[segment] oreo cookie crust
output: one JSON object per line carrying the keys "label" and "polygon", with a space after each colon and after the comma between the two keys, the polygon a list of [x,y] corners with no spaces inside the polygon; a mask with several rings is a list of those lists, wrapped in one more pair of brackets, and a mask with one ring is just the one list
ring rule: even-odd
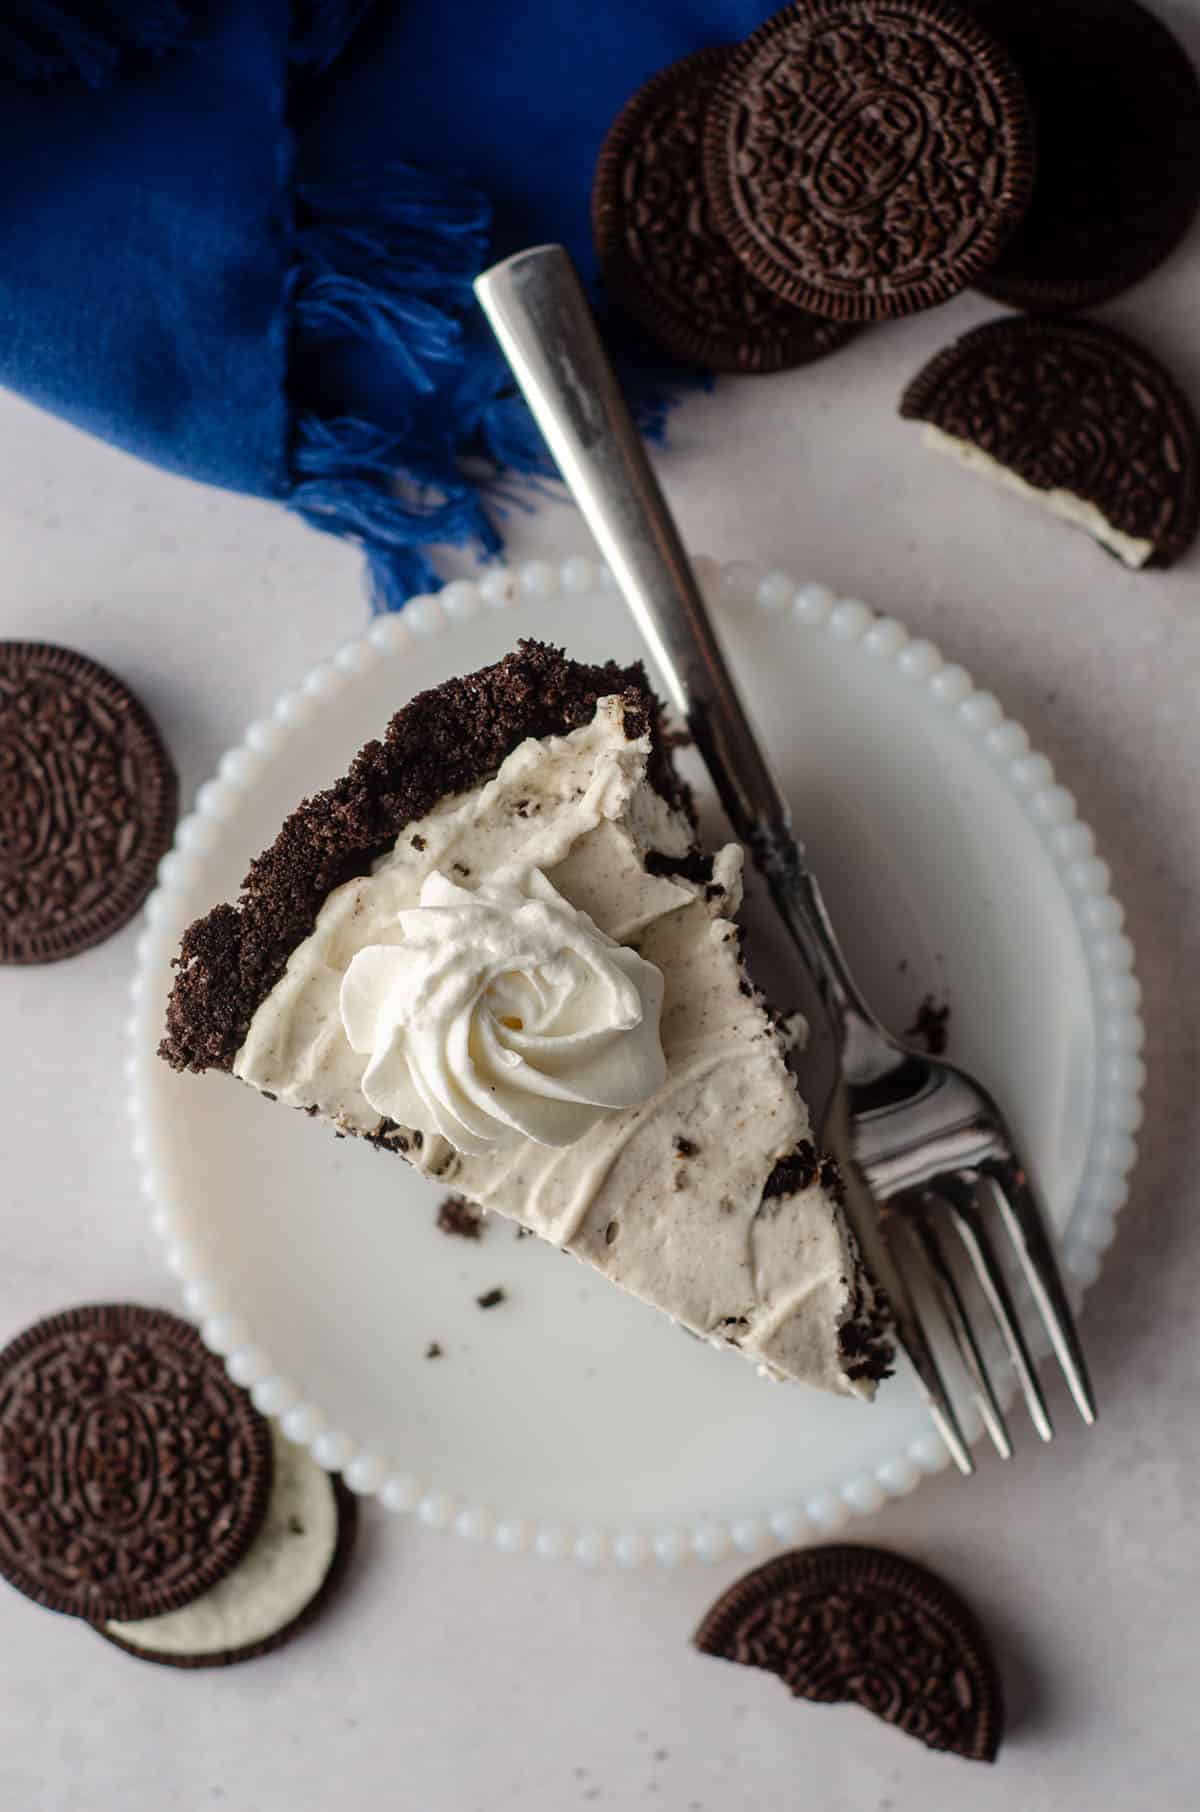
{"label": "oreo cookie crust", "polygon": [[1033,180],[1033,137],[1027,101],[1010,59],[970,17],[938,0],[801,0],[773,17],[732,54],[707,110],[703,167],[716,227],[759,280],[785,299],[834,320],[859,321],[906,314],[945,301],[984,273],[1025,211]]}
{"label": "oreo cookie crust", "polygon": [[174,831],[178,784],[173,766],[150,716],[125,685],[104,667],[71,650],[47,644],[7,641],[0,645],[0,963],[33,964],[69,957],[98,944],[124,925],[143,903]]}
{"label": "oreo cookie crust", "polygon": [[854,334],[851,326],[821,319],[781,299],[755,278],[715,229],[704,187],[702,160],[703,128],[708,102],[731,55],[728,49],[714,48],[691,55],[659,73],[631,98],[611,128],[598,159],[592,194],[592,232],[605,286],[624,311],[676,358],[724,372],[765,373],[809,363],[837,349]]}
{"label": "oreo cookie crust", "polygon": [[188,1323],[162,1311],[118,1304],[79,1308],[31,1326],[0,1354],[0,1575],[45,1607],[96,1621],[153,1617],[178,1608],[210,1589],[241,1560],[262,1525],[273,1479],[270,1427]]}
{"label": "oreo cookie crust", "polygon": [[936,356],[914,379],[901,399],[900,414],[924,422],[930,442],[990,477],[1030,495],[1057,514],[1086,529],[1131,567],[1168,566],[1185,554],[1200,527],[1200,431],[1190,405],[1168,373],[1144,348],[1112,329],[1068,317],[1005,317],[974,330]]}
{"label": "oreo cookie crust", "polygon": [[273,1429],[274,1483],[262,1529],[238,1566],[202,1596],[181,1609],[148,1620],[127,1623],[111,1621],[95,1627],[106,1640],[135,1657],[163,1665],[191,1669],[234,1665],[263,1656],[292,1641],[316,1618],[340,1582],[352,1552],[357,1525],[357,1500],[339,1479],[325,1472],[306,1450],[287,1441]]}
{"label": "oreo cookie crust", "polygon": [[986,1637],[964,1601],[927,1568],[881,1549],[845,1544],[796,1551],[773,1559],[736,1582],[709,1611],[694,1636],[695,1645],[705,1653],[776,1674],[795,1696],[819,1703],[853,1702],[932,1748],[977,1761],[994,1761],[1003,1732],[1003,1699],[1000,1679]]}
{"label": "oreo cookie crust", "polygon": [[1026,216],[978,287],[999,301],[1034,310],[1070,309],[1097,304],[1120,293],[1152,271],[1184,236],[1200,202],[1200,81],[1184,49],[1162,20],[1135,0],[968,0],[970,12],[1009,50],[1030,96],[1038,145],[1037,177]]}
{"label": "oreo cookie crust", "polygon": [[273,845],[252,863],[237,904],[220,904],[190,927],[183,938],[159,1054],[177,1070],[230,1069],[256,1009],[280,977],[293,950],[311,932],[321,905],[335,887],[366,872],[408,823],[425,815],[444,795],[467,791],[492,774],[523,739],[565,734],[590,721],[600,696],[621,695],[631,740],[649,731],[652,741],[650,780],[671,803],[686,804],[663,743],[658,706],[642,667],[590,666],[571,661],[558,649],[528,640],[493,666],[421,693],[393,717],[382,741],[369,742],[337,785],[305,801],[288,817]]}

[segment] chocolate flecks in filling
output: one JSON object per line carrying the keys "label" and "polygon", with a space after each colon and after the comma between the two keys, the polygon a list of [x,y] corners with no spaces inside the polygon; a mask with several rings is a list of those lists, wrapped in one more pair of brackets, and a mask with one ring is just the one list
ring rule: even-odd
{"label": "chocolate flecks in filling", "polygon": [[685,879],[705,887],[712,881],[713,867],[713,857],[700,849],[698,845],[693,845],[684,855],[671,855],[664,852],[651,850],[645,855],[645,867],[648,873],[660,877]]}
{"label": "chocolate flecks in filling", "polygon": [[487,1310],[499,1305],[506,1300],[506,1291],[501,1287],[497,1286],[476,1297],[476,1303],[482,1309]]}
{"label": "chocolate flecks in filling", "polygon": [[423,852],[427,846],[427,841],[421,834],[415,834],[410,838],[411,846],[419,852]]}
{"label": "chocolate flecks in filling", "polygon": [[698,1154],[699,1148],[694,1141],[681,1134],[673,1138],[672,1145],[675,1155],[680,1158],[691,1158]]}
{"label": "chocolate flecks in filling", "polygon": [[384,1150],[406,1154],[410,1148],[410,1138],[401,1131],[397,1123],[385,1117],[379,1123],[373,1131],[360,1135],[375,1149]]}
{"label": "chocolate flecks in filling", "polygon": [[424,1357],[428,1360],[436,1359],[444,1356],[444,1348],[436,1341],[431,1341],[427,1346]]}
{"label": "chocolate flecks in filling", "polygon": [[845,1202],[845,1183],[835,1159],[828,1153],[818,1151],[811,1141],[803,1140],[790,1153],[776,1163],[764,1186],[762,1199],[764,1204],[770,1200],[799,1193],[818,1181],[825,1192],[839,1205]]}
{"label": "chocolate flecks in filling", "polygon": [[231,1068],[256,1010],[280,977],[292,952],[311,933],[321,906],[334,888],[369,871],[408,823],[427,814],[441,799],[468,791],[492,775],[524,739],[566,734],[591,722],[599,697],[620,696],[629,738],[652,735],[648,780],[670,804],[691,812],[690,796],[672,766],[659,726],[660,709],[640,664],[591,666],[573,662],[554,647],[526,640],[499,663],[421,694],[394,716],[382,741],[367,743],[343,780],[303,802],[287,819],[273,845],[252,863],[237,904],[221,903],[185,931],[159,1054],[176,1069]]}
{"label": "chocolate flecks in filling", "polygon": [[463,1238],[478,1242],[486,1230],[486,1222],[483,1210],[460,1195],[449,1195],[442,1201],[437,1211],[436,1222],[438,1229],[446,1235]]}
{"label": "chocolate flecks in filling", "polygon": [[[837,1332],[839,1350],[846,1376],[853,1381],[868,1379],[876,1382],[891,1375],[895,1350],[890,1334],[892,1319],[887,1297],[878,1285],[873,1286],[871,1301],[867,1303],[858,1245],[850,1226],[846,1230],[854,1260],[854,1291],[841,1317]],[[846,1201],[846,1185],[838,1165],[831,1154],[819,1151],[811,1141],[805,1140],[776,1164],[763,1187],[762,1208],[768,1212],[777,1211],[769,1207],[818,1183],[829,1197],[840,1206]]]}

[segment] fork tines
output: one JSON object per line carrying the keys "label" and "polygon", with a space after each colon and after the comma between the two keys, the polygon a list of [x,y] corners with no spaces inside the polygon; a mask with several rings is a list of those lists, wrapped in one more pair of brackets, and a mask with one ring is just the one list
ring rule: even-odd
{"label": "fork tines", "polygon": [[1090,1426],[1095,1420],[1095,1403],[1083,1355],[1055,1253],[1026,1175],[1017,1162],[987,1161],[977,1168],[946,1171],[918,1188],[896,1194],[887,1202],[883,1223],[895,1272],[897,1332],[920,1380],[935,1421],[957,1466],[966,1474],[973,1470],[966,1441],[913,1292],[914,1269],[920,1273],[959,1359],[982,1423],[1002,1457],[1011,1457],[1012,1441],[960,1272],[965,1259],[1003,1341],[1009,1364],[1039,1436],[1049,1442],[1054,1430],[1013,1294],[990,1229],[998,1221],[1006,1232],[1082,1418]]}

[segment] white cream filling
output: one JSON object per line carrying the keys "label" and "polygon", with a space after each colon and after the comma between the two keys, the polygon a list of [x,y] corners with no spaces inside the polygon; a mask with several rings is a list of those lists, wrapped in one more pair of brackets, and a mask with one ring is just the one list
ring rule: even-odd
{"label": "white cream filling", "polygon": [[416,906],[427,877],[436,870],[470,886],[517,862],[540,869],[564,898],[618,944],[631,945],[663,975],[660,1033],[667,1077],[648,1101],[601,1114],[569,1147],[554,1149],[526,1140],[481,1156],[463,1155],[438,1136],[420,1141],[403,1125],[388,1136],[420,1169],[586,1260],[615,1282],[705,1337],[722,1337],[777,1373],[868,1396],[871,1387],[846,1380],[836,1339],[857,1272],[844,1215],[818,1185],[761,1207],[764,1186],[777,1161],[811,1136],[808,1115],[785,1064],[782,1040],[743,985],[734,916],[740,902],[742,852],[732,844],[718,854],[709,888],[646,872],[645,849],[683,856],[691,842],[688,822],[644,782],[649,741],[626,740],[620,699],[601,700],[592,723],[565,737],[527,741],[511,754],[493,780],[468,794],[444,800],[421,822],[410,824],[370,874],[336,889],[255,1017],[233,1067],[238,1077],[296,1107],[312,1107],[349,1129],[373,1134],[381,1121],[362,1091],[368,1056],[351,1048],[338,1008],[343,977],[360,949],[398,941],[397,915]]}
{"label": "white cream filling", "polygon": [[1095,504],[1064,488],[1041,489],[1029,484],[1016,473],[972,443],[950,435],[932,423],[925,423],[922,442],[933,450],[946,454],[977,474],[1033,501],[1063,521],[1085,530],[1132,568],[1143,567],[1154,552],[1154,543],[1129,536],[1112,525]]}
{"label": "white cream filling", "polygon": [[288,1443],[273,1425],[274,1467],[272,1490],[262,1528],[242,1561],[232,1572],[191,1604],[154,1618],[105,1624],[107,1631],[141,1649],[168,1656],[209,1655],[232,1652],[266,1641],[294,1621],[317,1594],[329,1571],[338,1543],[338,1513],[332,1480],[304,1448]]}

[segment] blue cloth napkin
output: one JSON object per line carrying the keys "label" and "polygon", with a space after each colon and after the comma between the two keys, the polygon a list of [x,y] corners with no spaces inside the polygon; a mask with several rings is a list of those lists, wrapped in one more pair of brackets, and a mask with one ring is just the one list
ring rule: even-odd
{"label": "blue cloth napkin", "polygon": [[[764,16],[754,0],[390,0],[189,0],[9,0],[0,19],[0,382],[134,454],[203,481],[281,501],[316,525],[363,543],[377,605],[392,607],[436,579],[429,552],[440,543],[469,543],[492,553],[512,476],[548,470],[542,445],[474,303],[470,283],[481,268],[525,244],[561,239],[591,275],[587,208],[594,157],[617,110],[644,79],[683,54],[745,36]],[[680,373],[655,368],[653,353],[610,324],[643,428],[655,433]]]}

